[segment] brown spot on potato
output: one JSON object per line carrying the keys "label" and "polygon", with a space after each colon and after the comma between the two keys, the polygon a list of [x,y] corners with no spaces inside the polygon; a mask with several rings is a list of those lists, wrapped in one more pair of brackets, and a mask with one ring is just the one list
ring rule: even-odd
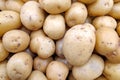
{"label": "brown spot on potato", "polygon": [[57,9],[61,9],[61,5],[60,7],[58,4]]}
{"label": "brown spot on potato", "polygon": [[93,43],[92,39],[90,39],[90,43]]}
{"label": "brown spot on potato", "polygon": [[18,43],[17,47],[18,47],[22,44]]}
{"label": "brown spot on potato", "polygon": [[30,15],[29,18],[30,22],[32,19],[32,17]]}
{"label": "brown spot on potato", "polygon": [[107,2],[103,5],[108,6],[109,6],[109,2]]}

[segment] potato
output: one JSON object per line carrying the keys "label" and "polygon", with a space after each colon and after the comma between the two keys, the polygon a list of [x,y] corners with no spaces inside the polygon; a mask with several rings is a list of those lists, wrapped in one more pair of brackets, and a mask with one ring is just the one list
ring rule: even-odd
{"label": "potato", "polygon": [[30,40],[30,39],[29,35],[25,32],[21,30],[11,30],[9,31],[4,34],[2,39],[3,45],[7,51],[15,53],[13,52],[19,52],[24,50],[28,47]]}
{"label": "potato", "polygon": [[95,2],[96,1],[98,0],[77,0],[86,4],[90,4]]}
{"label": "potato", "polygon": [[65,21],[63,16],[59,14],[55,15],[48,15],[46,19],[45,20],[43,27],[44,32],[52,39],[56,40],[62,38],[64,36],[65,30]]}
{"label": "potato", "polygon": [[46,59],[39,58],[38,56],[34,58],[34,69],[37,70],[38,70],[45,73],[46,71],[46,69],[48,65],[53,59],[54,58],[50,57]]}
{"label": "potato", "polygon": [[6,66],[7,68],[7,61],[2,61],[4,62],[0,62],[0,80],[10,80],[10,78],[8,76]]}
{"label": "potato", "polygon": [[106,77],[102,75],[100,76],[96,79],[94,80],[107,80],[107,78],[104,78]]}
{"label": "potato", "polygon": [[[110,16],[98,16],[100,17],[96,17],[93,21],[92,23],[96,29],[99,29],[101,27],[108,27],[114,29],[116,29],[117,23],[115,19]],[[106,21],[107,21],[107,22],[106,23]]]}
{"label": "potato", "polygon": [[0,14],[0,37],[6,32],[13,29],[19,28],[21,25],[20,16],[19,18],[19,13],[18,13],[14,11],[4,10],[6,11],[1,11]]}
{"label": "potato", "polygon": [[85,65],[81,66],[74,66],[72,70],[72,73],[76,80],[93,80],[100,76],[102,73],[104,69],[104,60],[99,56],[95,54],[93,54],[89,60]]}
{"label": "potato", "polygon": [[95,44],[96,39],[95,38],[95,30],[93,26],[91,24],[87,23],[85,24],[77,25],[71,28],[66,32],[63,42],[63,53],[67,61],[71,64],[75,66],[79,66],[85,64],[88,60],[92,54]]}
{"label": "potato", "polygon": [[0,10],[5,10],[6,9],[5,2],[6,4],[6,0],[0,0]]}
{"label": "potato", "polygon": [[82,3],[80,2],[74,2],[71,6],[71,8],[65,12],[65,18],[66,22],[69,27],[75,26],[75,25],[84,23],[87,17],[87,13],[88,14],[86,6]]}
{"label": "potato", "polygon": [[32,71],[31,75],[29,76],[28,80],[47,80],[46,76],[41,72],[37,70],[33,70],[35,71]]}
{"label": "potato", "polygon": [[110,16],[116,19],[120,19],[120,14],[119,16],[120,8],[120,2],[118,2],[114,4],[111,11],[109,13]]}
{"label": "potato", "polygon": [[56,55],[60,57],[60,58],[64,58],[63,51],[62,47],[63,49],[63,38],[56,41]]}
{"label": "potato", "polygon": [[64,12],[70,8],[71,6],[71,0],[39,0],[39,2],[43,9],[47,12],[51,14],[56,14]]}
{"label": "potato", "polygon": [[31,30],[37,30],[41,28],[43,24],[45,17],[44,12],[40,7],[39,3],[38,3],[35,1],[29,1],[27,2],[21,7],[20,16],[22,24],[28,29]]}
{"label": "potato", "polygon": [[112,0],[115,2],[119,2],[120,0]]}
{"label": "potato", "polygon": [[0,62],[4,60],[8,57],[9,53],[10,52],[6,51],[1,40],[0,41]]}
{"label": "potato", "polygon": [[7,73],[11,80],[26,80],[26,79],[30,74],[32,70],[32,67],[33,61],[31,56],[25,52],[21,52],[14,54],[9,60],[7,64]]}
{"label": "potato", "polygon": [[111,10],[113,6],[113,2],[114,4],[113,0],[95,0],[97,1],[89,5],[88,6],[88,11],[90,16],[102,16],[108,14]]}
{"label": "potato", "polygon": [[119,67],[120,69],[120,64],[118,63],[119,64],[112,63],[108,61],[105,61],[105,66],[103,74],[107,79],[108,80],[120,80],[120,73],[119,75],[120,72]]}
{"label": "potato", "polygon": [[48,66],[46,71],[46,75],[48,79],[49,80],[66,80],[67,76],[69,71],[67,67],[64,63],[57,61],[53,61],[51,62],[50,62]]}
{"label": "potato", "polygon": [[99,54],[104,55],[105,55],[112,52],[117,49],[119,42],[119,37],[116,31],[111,28],[105,27],[101,27],[103,28],[99,28],[96,32],[96,44],[95,49]]}
{"label": "potato", "polygon": [[68,76],[68,80],[76,80],[73,75],[71,71],[70,74]]}
{"label": "potato", "polygon": [[6,5],[6,9],[11,10],[18,12],[20,12],[22,5],[23,7],[24,2],[20,0],[7,0],[5,4]]}
{"label": "potato", "polygon": [[118,22],[116,30],[119,36],[120,36],[120,22]]}

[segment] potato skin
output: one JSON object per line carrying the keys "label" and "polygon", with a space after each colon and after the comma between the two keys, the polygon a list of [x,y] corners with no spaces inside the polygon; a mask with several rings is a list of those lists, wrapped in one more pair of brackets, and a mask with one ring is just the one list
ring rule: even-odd
{"label": "potato skin", "polygon": [[6,32],[13,29],[19,28],[21,25],[21,23],[19,13],[15,12],[16,11],[4,10],[6,11],[1,11],[0,14],[0,37]]}
{"label": "potato skin", "polygon": [[26,79],[30,74],[32,70],[32,67],[33,61],[31,56],[25,52],[19,52],[21,53],[17,53],[12,56],[9,60],[7,64],[7,70],[8,76],[11,78],[9,79],[16,80],[26,80]]}
{"label": "potato skin", "polygon": [[95,44],[96,39],[95,38],[95,30],[93,26],[91,24],[87,23],[85,24],[77,25],[69,29],[66,33],[64,37],[63,44],[63,53],[65,57],[69,63],[75,66],[79,66],[85,64],[88,60],[92,54]]}
{"label": "potato skin", "polygon": [[21,30],[11,30],[7,32],[6,32],[3,37],[2,39],[3,45],[7,51],[15,53],[15,52],[19,52],[24,50],[28,47],[30,40],[30,39],[29,35],[25,32]]}
{"label": "potato skin", "polygon": [[104,60],[99,56],[95,54],[93,54],[89,60],[85,65],[81,66],[74,66],[72,70],[72,73],[76,80],[93,80],[100,76],[102,73],[104,69]]}
{"label": "potato skin", "polygon": [[37,30],[41,28],[43,24],[45,18],[44,11],[41,9],[40,4],[35,1],[29,1],[25,3],[22,7],[20,12],[20,16],[22,24],[28,29],[31,30]]}

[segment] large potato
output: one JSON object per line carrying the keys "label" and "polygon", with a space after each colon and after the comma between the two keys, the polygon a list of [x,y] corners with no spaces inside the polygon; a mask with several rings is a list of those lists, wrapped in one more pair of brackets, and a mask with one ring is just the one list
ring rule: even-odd
{"label": "large potato", "polygon": [[100,76],[102,73],[104,69],[104,60],[99,56],[95,54],[93,54],[89,60],[85,65],[81,66],[74,66],[72,70],[72,73],[76,80],[93,80]]}
{"label": "large potato", "polygon": [[39,0],[39,2],[43,9],[47,12],[52,14],[56,14],[61,13],[67,10],[71,7],[71,0]]}
{"label": "large potato", "polygon": [[98,0],[77,0],[86,4],[90,4]]}
{"label": "large potato", "polygon": [[95,0],[97,1],[89,5],[88,6],[88,11],[90,16],[100,16],[108,14],[111,10],[113,6],[113,2],[114,4],[113,0]]}
{"label": "large potato", "polygon": [[4,10],[6,11],[1,11],[0,14],[0,37],[6,32],[13,29],[19,28],[21,25],[21,23],[19,13],[18,13],[14,11]]}
{"label": "large potato", "polygon": [[32,70],[32,67],[33,61],[31,56],[25,52],[19,52],[21,53],[17,53],[12,56],[9,60],[7,64],[7,73],[11,80],[26,80],[27,78],[30,74]]}
{"label": "large potato", "polygon": [[56,39],[54,40],[62,38],[64,36],[65,30],[65,21],[63,16],[59,14],[55,15],[48,15],[46,19],[45,20],[43,27],[44,32],[52,39]]}
{"label": "large potato", "polygon": [[65,57],[69,63],[75,66],[79,66],[85,64],[87,62],[91,55],[93,51],[95,44],[96,39],[95,36],[95,30],[93,26],[91,24],[87,23],[85,24],[77,25],[71,28],[66,32],[63,42],[63,53]]}
{"label": "large potato", "polygon": [[84,23],[87,17],[87,13],[88,14],[86,6],[82,3],[80,2],[74,2],[71,6],[71,8],[65,12],[65,18],[66,22],[69,27],[75,26],[75,25]]}
{"label": "large potato", "polygon": [[99,54],[104,55],[105,55],[112,52],[117,49],[119,42],[119,37],[117,33],[114,29],[106,27],[101,27],[103,28],[99,28],[96,32],[96,44],[95,49]]}
{"label": "large potato", "polygon": [[61,62],[57,61],[53,61],[50,63],[49,64],[46,71],[46,75],[48,79],[49,80],[66,80],[69,70],[65,64]]}
{"label": "large potato", "polygon": [[25,3],[22,7],[20,12],[20,16],[22,23],[27,29],[32,30],[37,30],[42,27],[44,21],[45,15],[44,16],[44,11],[41,9],[40,4],[35,1],[29,1]]}
{"label": "large potato", "polygon": [[30,40],[30,39],[29,35],[25,32],[21,30],[11,30],[7,32],[6,32],[3,37],[2,39],[3,45],[7,51],[15,53],[13,52],[19,52],[24,50],[28,47]]}

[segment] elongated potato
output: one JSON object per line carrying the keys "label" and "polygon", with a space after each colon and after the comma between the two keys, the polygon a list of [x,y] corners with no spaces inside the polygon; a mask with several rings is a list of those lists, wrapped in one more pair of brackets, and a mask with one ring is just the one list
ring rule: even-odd
{"label": "elongated potato", "polygon": [[98,0],[77,0],[86,4],[90,4],[95,2],[96,1]]}
{"label": "elongated potato", "polygon": [[4,10],[6,11],[1,11],[0,14],[0,37],[6,32],[13,29],[19,28],[21,26],[21,22],[20,18],[19,13],[18,13],[14,11]]}
{"label": "elongated potato", "polygon": [[88,60],[92,54],[95,44],[96,39],[95,36],[95,29],[91,24],[87,23],[85,24],[77,25],[71,28],[66,32],[63,42],[63,53],[65,57],[69,63],[75,66],[79,66],[85,64]]}
{"label": "elongated potato", "polygon": [[35,1],[29,1],[27,2],[23,5],[21,9],[20,16],[22,23],[27,29],[32,30],[37,30],[42,27],[44,21],[45,15],[44,16],[44,11],[41,9],[40,4]]}

